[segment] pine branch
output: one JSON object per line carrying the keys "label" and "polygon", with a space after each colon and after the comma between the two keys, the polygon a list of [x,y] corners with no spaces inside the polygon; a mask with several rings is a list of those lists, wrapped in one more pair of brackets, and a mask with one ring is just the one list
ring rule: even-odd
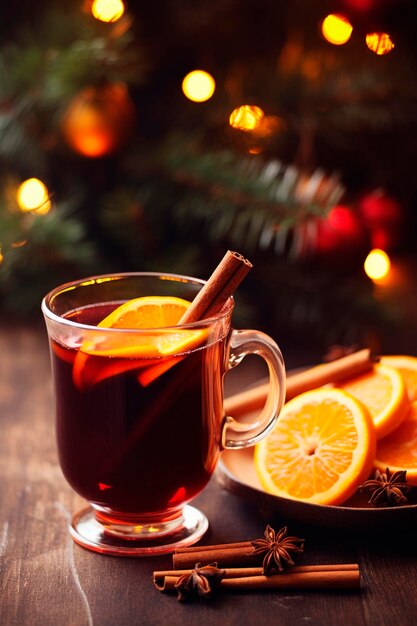
{"label": "pine branch", "polygon": [[69,204],[62,204],[46,215],[26,214],[9,212],[4,204],[0,208],[0,227],[3,261],[0,267],[0,298],[6,309],[21,314],[29,313],[39,306],[39,301],[43,294],[59,282],[72,279],[77,273],[96,272],[99,265],[97,251],[93,242],[89,240],[84,224],[73,215],[73,207]]}
{"label": "pine branch", "polygon": [[27,102],[23,101],[16,103],[15,108],[4,112],[0,111],[0,157],[9,168],[18,167],[32,172],[36,167],[36,172],[40,173],[46,171],[47,164],[47,160],[45,152],[40,144],[38,135],[33,128],[30,130],[26,127],[25,118],[30,116],[30,106]]}
{"label": "pine branch", "polygon": [[200,152],[182,147],[168,151],[164,164],[180,190],[174,208],[180,222],[195,221],[202,223],[207,230],[208,236],[215,241],[226,239],[247,249],[274,247],[276,252],[282,252],[287,234],[294,225],[312,216],[323,216],[341,199],[344,190],[336,174],[328,176],[320,169],[307,173],[276,160],[265,161],[255,157],[250,158],[228,151]]}
{"label": "pine branch", "polygon": [[[84,86],[106,82],[117,82],[138,83],[143,80],[146,70],[143,50],[132,39],[130,19],[126,17],[115,25],[99,25],[95,19],[84,16],[84,28],[74,32],[73,38],[68,37],[73,25],[80,23],[80,18],[77,14],[66,16],[66,28],[62,27],[63,17],[47,14],[46,20],[51,30],[43,41],[32,33],[17,44],[8,46],[0,50],[0,104],[7,101],[10,105],[20,101],[23,96],[40,109],[65,106],[70,98]],[[53,29],[59,20],[60,25],[57,29],[60,39]]]}

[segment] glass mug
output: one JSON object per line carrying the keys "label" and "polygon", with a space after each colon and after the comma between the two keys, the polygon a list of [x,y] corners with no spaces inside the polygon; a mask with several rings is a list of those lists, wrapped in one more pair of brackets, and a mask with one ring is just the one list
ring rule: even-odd
{"label": "glass mug", "polygon": [[[148,555],[172,552],[176,547],[194,544],[207,530],[208,522],[204,514],[187,503],[204,488],[213,474],[222,449],[251,446],[268,433],[277,419],[284,400],[285,370],[281,353],[275,342],[265,334],[252,330],[235,330],[230,327],[234,301],[231,297],[218,315],[194,323],[154,329],[126,329],[97,327],[98,323],[119,305],[128,300],[144,296],[176,296],[191,301],[204,284],[203,280],[171,274],[145,273],[124,273],[91,277],[57,287],[43,299],[42,306],[49,338],[56,405],[56,432],[60,466],[67,481],[76,492],[88,501],[89,506],[74,515],[69,529],[73,539],[82,546],[101,553],[120,555]],[[249,354],[261,355],[268,365],[270,380],[270,391],[264,408],[254,421],[243,423],[223,414],[223,376]],[[178,345],[175,353],[151,355],[149,346]]]}

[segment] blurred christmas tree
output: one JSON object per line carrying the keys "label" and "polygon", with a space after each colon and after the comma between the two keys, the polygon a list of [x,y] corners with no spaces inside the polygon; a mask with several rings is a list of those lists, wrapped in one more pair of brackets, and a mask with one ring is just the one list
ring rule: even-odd
{"label": "blurred christmas tree", "polygon": [[391,312],[379,305],[361,267],[369,247],[404,248],[415,225],[412,210],[417,198],[416,181],[412,171],[417,151],[415,140],[417,85],[414,75],[415,47],[411,25],[413,0],[356,0],[287,2],[220,0],[144,1],[124,7],[121,0],[76,3],[44,1],[34,7],[28,3],[8,7],[2,23],[4,45],[0,51],[0,151],[2,194],[0,201],[0,303],[3,311],[32,312],[45,292],[60,282],[93,273],[139,269],[160,269],[206,276],[228,246],[238,249],[257,263],[256,277],[245,288],[255,294],[258,311],[247,309],[247,318],[257,316],[276,335],[284,329],[328,343],[369,341],[379,319],[382,325]]}

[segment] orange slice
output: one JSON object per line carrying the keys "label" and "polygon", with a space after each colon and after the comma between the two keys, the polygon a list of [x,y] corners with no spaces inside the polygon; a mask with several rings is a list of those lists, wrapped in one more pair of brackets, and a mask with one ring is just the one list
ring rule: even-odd
{"label": "orange slice", "polygon": [[404,382],[400,373],[393,368],[376,364],[373,370],[339,384],[338,387],[348,392],[365,405],[369,411],[374,422],[377,438],[382,438],[397,428],[405,417],[409,403]]}
{"label": "orange slice", "polygon": [[[136,334],[130,333],[99,332],[92,330],[83,342],[74,362],[73,379],[78,388],[83,389],[104,379],[122,372],[154,365],[164,357],[181,355],[201,344],[207,336],[207,329],[174,328],[191,303],[180,298],[165,296],[147,296],[128,301],[116,308],[97,325],[99,329],[136,329],[141,331]],[[105,362],[97,360],[97,357],[112,357],[119,360]],[[143,361],[138,364],[138,358]]]}
{"label": "orange slice", "polygon": [[407,470],[406,474],[407,482],[411,485],[417,486],[417,401],[414,401],[409,407],[408,411],[404,420],[398,428],[388,436],[378,441],[376,453],[375,466],[380,470],[384,472],[388,466],[391,472],[402,470]]}
{"label": "orange slice", "polygon": [[266,491],[278,496],[320,504],[340,504],[350,497],[368,476],[373,466],[376,443],[375,429],[369,413],[365,407],[346,392],[328,387],[324,387],[301,394],[285,404],[277,423],[272,432],[255,447],[254,463],[261,482]]}
{"label": "orange slice", "polygon": [[151,358],[184,353],[199,343],[205,335],[205,330],[174,328],[191,303],[180,298],[164,296],[147,296],[128,301],[119,306],[98,324],[98,328],[123,329],[136,329],[144,331],[136,335],[119,333],[98,333],[98,340],[90,339],[85,340],[81,347],[81,351],[90,355],[101,356],[144,358]]}
{"label": "orange slice", "polygon": [[397,369],[403,377],[410,402],[417,400],[417,358],[412,356],[404,355],[390,355],[381,357],[380,362],[382,364]]}
{"label": "orange slice", "polygon": [[126,302],[115,309],[98,324],[99,327],[109,328],[142,329],[148,329],[163,328],[176,325],[190,305],[190,302],[181,298],[168,296],[146,296],[133,299]]}

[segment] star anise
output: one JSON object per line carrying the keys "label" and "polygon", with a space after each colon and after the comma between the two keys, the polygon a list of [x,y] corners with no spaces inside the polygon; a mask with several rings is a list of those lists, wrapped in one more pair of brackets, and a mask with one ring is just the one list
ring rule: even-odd
{"label": "star anise", "polygon": [[405,495],[411,488],[406,481],[406,471],[403,470],[390,473],[389,468],[386,468],[386,472],[382,473],[377,468],[374,478],[366,481],[358,488],[362,491],[371,491],[372,495],[368,503],[378,506],[395,506],[402,505],[407,503],[407,499]]}
{"label": "star anise", "polygon": [[264,533],[264,539],[255,540],[251,542],[255,549],[253,554],[264,555],[263,564],[263,574],[267,575],[271,573],[275,570],[282,572],[286,566],[295,565],[291,557],[291,552],[299,553],[304,551],[304,540],[297,537],[287,536],[287,527],[284,527],[276,533],[268,524]]}
{"label": "star anise", "polygon": [[197,563],[191,573],[181,576],[175,586],[178,594],[177,599],[183,601],[191,597],[201,596],[206,597],[210,596],[219,586],[220,582],[225,575],[225,571],[218,568],[216,562],[202,567],[200,563]]}

